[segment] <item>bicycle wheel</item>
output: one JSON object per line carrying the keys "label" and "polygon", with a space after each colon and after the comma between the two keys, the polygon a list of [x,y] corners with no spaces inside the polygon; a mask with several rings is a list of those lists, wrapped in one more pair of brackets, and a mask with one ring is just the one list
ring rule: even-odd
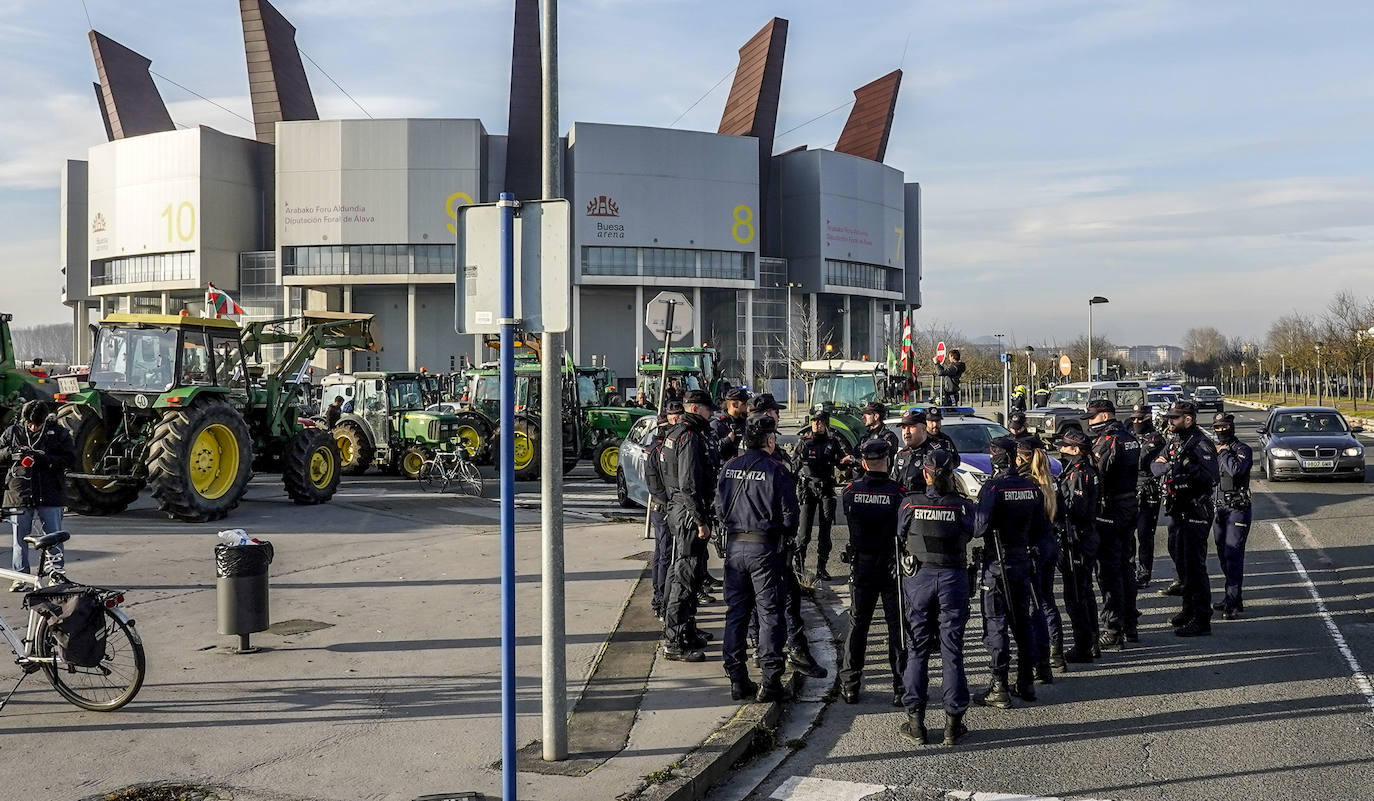
{"label": "bicycle wheel", "polygon": [[464,459],[457,466],[455,480],[462,492],[467,495],[479,497],[483,495],[484,487],[483,478],[475,465]]}
{"label": "bicycle wheel", "polygon": [[435,491],[438,486],[444,482],[443,472],[440,466],[434,460],[430,460],[423,463],[419,471],[417,478],[420,488],[424,491]]}
{"label": "bicycle wheel", "polygon": [[[56,691],[74,705],[91,711],[114,711],[129,703],[137,694],[145,678],[146,662],[143,646],[136,632],[116,616],[113,610],[102,607],[105,620],[105,652],[100,665],[93,667],[81,667],[60,663],[43,665],[43,669]],[[57,653],[55,634],[45,623],[37,634],[36,655],[40,657],[54,657]]]}

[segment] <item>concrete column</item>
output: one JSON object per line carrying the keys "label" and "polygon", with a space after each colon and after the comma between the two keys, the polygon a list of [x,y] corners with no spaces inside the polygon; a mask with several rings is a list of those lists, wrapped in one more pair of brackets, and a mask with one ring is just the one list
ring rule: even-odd
{"label": "concrete column", "polygon": [[744,337],[745,359],[745,377],[746,384],[752,391],[755,387],[754,350],[754,311],[753,306],[754,290],[745,290],[746,300],[746,315]]}
{"label": "concrete column", "polygon": [[[695,287],[693,291],[692,301],[693,305],[693,331],[695,338],[694,342],[689,340],[686,344],[690,345],[701,342],[706,340],[706,333],[702,327],[702,318],[701,291],[700,287]],[[716,347],[718,343],[712,342],[711,346]]]}
{"label": "concrete column", "polygon": [[[353,289],[351,285],[345,284],[342,288],[342,311],[348,313],[353,313]],[[355,370],[353,365],[354,352],[350,350],[346,350],[342,352],[342,362],[345,373],[351,373]],[[332,373],[336,367],[341,362],[337,362],[327,365],[327,370]]]}
{"label": "concrete column", "polygon": [[634,354],[631,363],[637,367],[640,357],[645,351],[645,327],[644,323],[645,315],[645,304],[644,287],[640,285],[635,287],[635,301],[634,308],[635,330]]}
{"label": "concrete column", "polygon": [[845,358],[849,359],[858,358],[852,351],[852,316],[851,295],[844,295],[844,300],[843,309],[844,313],[843,330],[843,340],[842,347]]}
{"label": "concrete column", "polygon": [[407,310],[408,320],[407,353],[408,371],[418,371],[417,326],[416,322],[417,312],[417,286],[410,283],[407,287]]}
{"label": "concrete column", "polygon": [[170,297],[169,292],[165,291],[160,293],[161,314],[166,315],[170,314]]}
{"label": "concrete column", "polygon": [[582,325],[581,310],[580,285],[573,285],[572,290],[572,308],[571,323],[573,334],[571,338],[571,349],[575,363],[582,363],[581,338]]}

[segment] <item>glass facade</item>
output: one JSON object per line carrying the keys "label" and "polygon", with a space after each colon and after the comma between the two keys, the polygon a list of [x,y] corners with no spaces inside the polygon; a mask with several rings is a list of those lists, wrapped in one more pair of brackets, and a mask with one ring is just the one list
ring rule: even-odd
{"label": "glass facade", "polygon": [[287,276],[303,276],[307,275],[330,276],[355,275],[454,274],[454,246],[450,244],[432,245],[375,245],[295,246],[283,248],[282,275]]}
{"label": "glass facade", "polygon": [[[759,263],[759,289],[753,291],[753,364],[755,376],[763,378],[786,377],[785,350],[786,346],[788,262],[784,259],[760,258]],[[741,361],[745,359],[747,345],[744,341],[749,304],[746,293],[740,292],[736,304],[736,326],[741,335],[737,354]],[[793,298],[794,304],[802,296],[799,290],[794,290]]]}
{"label": "glass facade", "polygon": [[92,262],[91,266],[90,283],[92,287],[139,283],[187,280],[192,279],[193,255],[190,251],[132,256]]}
{"label": "glass facade", "polygon": [[[285,308],[285,298],[276,267],[275,251],[254,251],[239,253],[239,293],[235,299],[244,310],[243,321],[255,321],[279,318],[303,310],[304,289],[300,287],[290,287],[290,311]],[[264,346],[262,358],[270,363],[285,356],[288,346],[284,343]]]}
{"label": "glass facade", "polygon": [[902,271],[877,265],[855,262],[826,259],[824,265],[825,284],[832,286],[840,286],[899,293],[904,290]]}
{"label": "glass facade", "polygon": [[581,274],[585,276],[639,276],[693,279],[699,278],[752,281],[754,277],[753,254],[740,252],[686,249],[603,247],[583,246],[581,256]]}

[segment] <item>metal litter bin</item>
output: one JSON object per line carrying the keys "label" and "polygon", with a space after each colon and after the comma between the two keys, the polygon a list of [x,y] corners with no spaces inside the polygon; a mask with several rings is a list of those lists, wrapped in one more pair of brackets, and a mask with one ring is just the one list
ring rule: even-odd
{"label": "metal litter bin", "polygon": [[267,630],[270,625],[269,596],[269,567],[274,554],[271,544],[265,541],[258,544],[235,546],[220,544],[215,546],[218,633],[224,635],[238,635],[240,639],[239,653],[248,653],[258,650],[249,645],[249,634]]}

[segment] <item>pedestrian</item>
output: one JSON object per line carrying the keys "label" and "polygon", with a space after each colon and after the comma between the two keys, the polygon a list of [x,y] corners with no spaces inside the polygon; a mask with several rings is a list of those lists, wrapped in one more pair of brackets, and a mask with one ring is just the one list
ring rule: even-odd
{"label": "pedestrian", "polygon": [[902,736],[924,745],[927,734],[924,721],[928,697],[929,659],[938,647],[941,657],[943,698],[946,717],[943,744],[952,746],[968,731],[962,722],[970,701],[970,693],[963,665],[964,635],[969,615],[969,582],[966,552],[975,530],[974,504],[957,492],[952,459],[943,450],[926,453],[922,463],[924,491],[907,493],[900,512],[898,537],[910,555],[902,561],[902,592],[910,636],[903,686],[907,719],[899,729]]}
{"label": "pedestrian", "polygon": [[[1035,669],[1036,681],[1045,684],[1053,684],[1053,670],[1065,668],[1063,653],[1062,618],[1055,600],[1055,569],[1059,561],[1060,547],[1053,526],[1047,525],[1037,541],[1032,542],[1030,550],[1031,577],[1037,609],[1035,624],[1039,630],[1038,641],[1048,644],[1048,651],[1043,651]],[[1035,483],[1041,492],[1047,520],[1054,521],[1057,513],[1057,493],[1048,455],[1043,445],[1037,437],[1017,440],[1017,472]]]}
{"label": "pedestrian", "polygon": [[746,419],[748,414],[747,407],[751,395],[744,387],[733,387],[725,394],[724,407],[721,413],[712,418],[712,432],[719,444],[720,461],[722,465],[740,453],[743,439]]}
{"label": "pedestrian", "polygon": [[898,516],[905,492],[889,476],[891,445],[883,439],[872,439],[861,450],[861,463],[864,474],[846,487],[843,493],[843,508],[850,536],[843,560],[850,565],[850,627],[844,642],[840,680],[841,698],[850,705],[859,701],[870,626],[877,602],[881,599],[887,632],[887,647],[894,706],[902,707],[904,698],[903,679],[907,657],[898,581]]}
{"label": "pedestrian", "polygon": [[[65,503],[64,474],[75,465],[75,451],[70,437],[50,413],[48,403],[32,399],[23,405],[17,420],[0,433],[0,470],[6,470],[1,507],[10,513],[13,538],[12,553],[12,570],[28,574],[31,569],[28,544],[23,540],[31,534],[36,520],[46,535],[63,530],[63,510]],[[61,545],[48,551],[50,566],[60,569],[64,562]],[[10,587],[10,591],[22,591],[29,586],[24,582],[16,581]]]}
{"label": "pedestrian", "polygon": [[656,617],[662,622],[664,618],[664,604],[665,588],[672,555],[672,538],[668,524],[667,510],[670,498],[662,477],[663,441],[668,431],[680,421],[682,406],[680,402],[674,401],[668,405],[666,413],[658,418],[657,426],[646,452],[644,476],[649,496],[648,513],[655,540],[652,575],[653,585],[652,607]]}
{"label": "pedestrian", "polygon": [[1163,497],[1162,508],[1169,521],[1169,537],[1178,560],[1181,609],[1170,621],[1178,637],[1210,635],[1212,611],[1206,563],[1208,548],[1208,533],[1213,521],[1213,493],[1220,477],[1216,448],[1196,424],[1197,408],[1191,401],[1176,401],[1166,414],[1173,438],[1152,464],[1153,473],[1162,479]]}
{"label": "pedestrian", "polygon": [[[1042,658],[1042,645],[1033,622],[1036,608],[1030,574],[1029,545],[1041,540],[1048,523],[1040,490],[1033,482],[1019,475],[1014,468],[1016,444],[1009,436],[992,440],[989,447],[992,474],[978,493],[974,536],[983,539],[981,581],[985,627],[985,643],[991,657],[992,679],[988,688],[978,699],[979,704],[1006,709],[1011,707],[1010,694],[1029,702],[1035,701],[1034,667]],[[1016,683],[1009,685],[1010,647],[1014,636],[1017,653]]]}
{"label": "pedestrian", "polygon": [[936,448],[929,439],[926,413],[920,410],[911,409],[904,414],[900,422],[903,446],[896,454],[893,461],[892,477],[908,493],[923,494],[927,486],[924,477],[924,457]]}
{"label": "pedestrian", "polygon": [[943,412],[938,408],[932,407],[925,410],[927,433],[933,448],[947,451],[953,456],[956,469],[961,466],[962,462],[958,449],[952,438],[942,430]]}
{"label": "pedestrian", "polygon": [[830,433],[830,416],[828,412],[820,411],[813,414],[809,429],[801,434],[794,450],[792,464],[793,471],[797,477],[801,508],[801,515],[796,544],[795,564],[798,572],[804,574],[806,557],[814,525],[818,528],[815,577],[819,580],[828,581],[832,578],[827,569],[828,558],[832,549],[832,529],[836,507],[836,473],[843,462],[852,457],[843,441]]}
{"label": "pedestrian", "polygon": [[[777,430],[776,421],[764,414],[754,414],[747,420],[744,444],[747,451],[723,466],[715,497],[715,511],[724,526],[726,542],[725,579],[726,618],[722,652],[725,671],[731,682],[731,696],[735,701],[753,697],[762,702],[782,700],[783,641],[785,625],[781,614],[785,605],[783,543],[797,523],[798,506],[792,477],[772,456],[776,449]],[[749,679],[746,655],[746,634],[751,611],[758,613],[760,685]]]}
{"label": "pedestrian", "polygon": [[1221,612],[1224,619],[1233,620],[1244,611],[1242,593],[1245,549],[1252,518],[1250,487],[1250,476],[1253,463],[1252,447],[1236,438],[1234,414],[1218,413],[1213,419],[1213,431],[1216,437],[1217,459],[1220,471],[1214,523],[1214,540],[1225,583],[1225,599],[1213,605],[1213,610]]}
{"label": "pedestrian", "polygon": [[942,406],[958,406],[961,379],[966,370],[966,365],[961,359],[960,350],[948,350],[948,354],[943,364],[936,360],[936,372],[942,377]]}
{"label": "pedestrian", "polygon": [[1090,401],[1083,418],[1088,424],[1088,435],[1093,439],[1091,455],[1101,483],[1098,513],[1099,547],[1097,557],[1098,580],[1102,599],[1099,644],[1101,650],[1123,650],[1127,642],[1138,642],[1138,617],[1134,560],[1138,511],[1137,486],[1139,471],[1139,443],[1117,418],[1115,406],[1109,398],[1098,398]]}
{"label": "pedestrian", "polygon": [[1090,440],[1080,430],[1069,428],[1055,444],[1065,465],[1056,481],[1056,527],[1060,542],[1060,570],[1063,578],[1064,606],[1073,627],[1073,648],[1062,652],[1062,642],[1050,645],[1052,660],[1057,644],[1066,663],[1091,663],[1096,657],[1098,636],[1097,610],[1092,571],[1096,562],[1099,540],[1096,528],[1100,488],[1099,476],[1089,457]]}
{"label": "pedestrian", "polygon": [[673,543],[664,607],[664,658],[675,661],[700,662],[705,658],[702,649],[709,639],[696,628],[697,597],[702,591],[700,566],[705,556],[705,546],[711,535],[711,511],[715,490],[714,459],[707,430],[708,416],[713,408],[709,394],[700,390],[689,390],[683,399],[684,411],[680,421],[665,436],[663,446],[663,483],[669,495],[668,523]]}
{"label": "pedestrian", "polygon": [[325,424],[326,428],[332,430],[337,424],[343,412],[343,408],[344,400],[343,396],[336,396],[326,409],[325,414]]}
{"label": "pedestrian", "polygon": [[1160,489],[1158,479],[1153,475],[1150,466],[1166,446],[1164,438],[1154,427],[1151,405],[1141,403],[1134,406],[1132,414],[1132,432],[1140,443],[1139,477],[1137,486],[1138,510],[1136,526],[1137,561],[1136,583],[1138,588],[1147,587],[1151,582],[1155,551],[1155,540],[1160,508]]}

